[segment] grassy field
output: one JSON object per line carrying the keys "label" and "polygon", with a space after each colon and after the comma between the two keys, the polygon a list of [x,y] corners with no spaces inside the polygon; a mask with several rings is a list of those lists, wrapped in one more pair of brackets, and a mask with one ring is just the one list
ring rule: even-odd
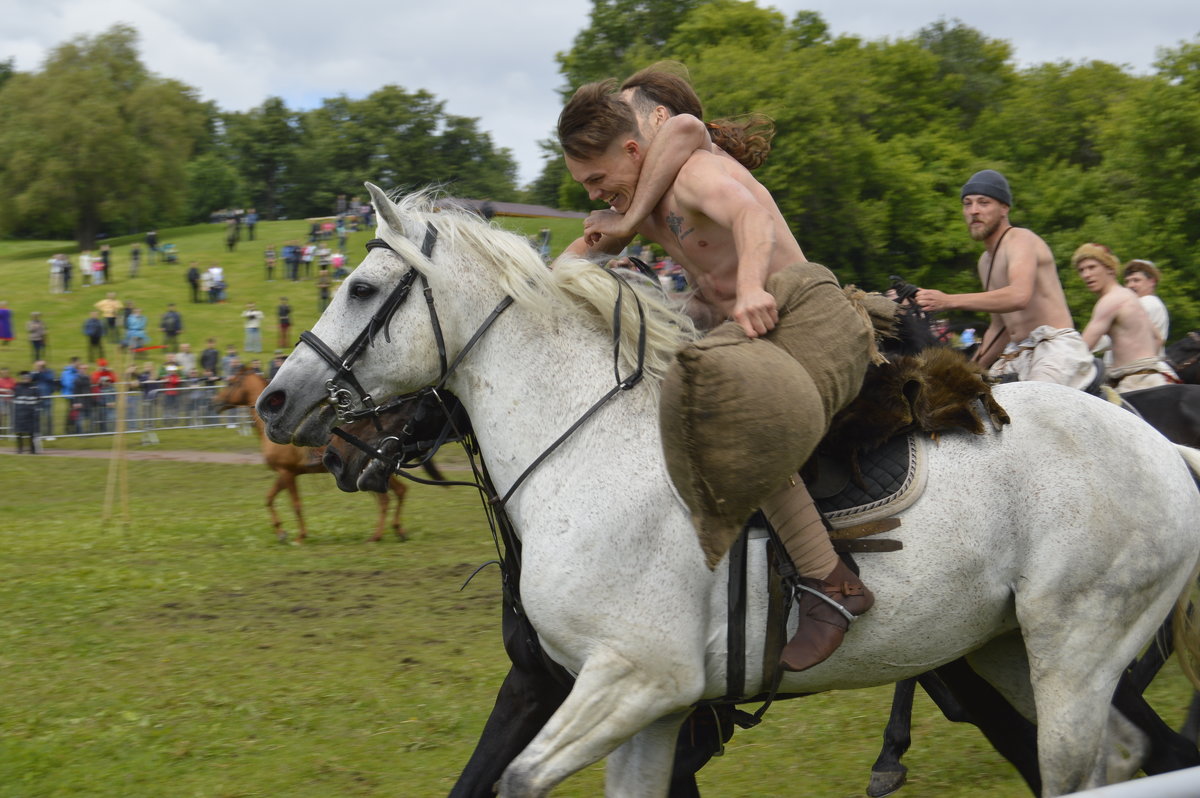
{"label": "grassy field", "polygon": [[[263,321],[263,363],[270,359],[278,340],[275,309],[284,295],[293,307],[292,343],[318,319],[316,276],[293,282],[282,279],[283,267],[276,266],[274,281],[266,281],[263,254],[269,244],[278,252],[287,241],[306,241],[309,221],[260,222],[253,242],[243,239],[232,253],[226,250],[223,224],[206,224],[159,231],[159,243],[175,243],[180,258],[177,264],[148,264],[144,243],[138,277],[129,278],[131,245],[142,242],[141,235],[112,239],[112,285],[79,287],[77,249],[73,242],[37,241],[0,241],[0,301],[6,301],[12,311],[16,340],[0,351],[0,367],[7,367],[15,373],[30,366],[33,357],[24,332],[32,311],[39,311],[49,330],[49,365],[58,373],[71,356],[86,357],[87,350],[82,328],[89,311],[111,290],[120,300],[133,300],[147,318],[152,345],[162,343],[157,324],[170,303],[175,303],[184,320],[184,331],[178,340],[190,343],[197,354],[212,336],[223,354],[228,344],[241,351],[243,342],[241,313],[247,302],[254,302],[267,314]],[[225,304],[192,303],[185,274],[194,261],[202,271],[215,264],[224,267],[229,298]],[[543,227],[550,227],[555,254],[581,233],[582,225],[578,219],[496,217],[497,224],[531,236]],[[69,255],[73,263],[72,293],[49,294],[49,258],[58,251]],[[364,244],[375,234],[373,230],[350,234],[347,244],[348,263],[355,266],[365,254]],[[161,350],[136,357],[161,362]],[[117,364],[111,345],[106,352],[111,362]]]}
{"label": "grassy field", "polygon": [[[475,492],[414,485],[404,514],[411,541],[364,544],[375,519],[372,499],[340,493],[326,475],[300,479],[312,541],[302,548],[275,544],[262,503],[273,475],[261,466],[128,461],[128,522],[120,510],[103,520],[110,463],[98,459],[3,455],[0,463],[0,798],[171,796],[234,797],[432,796],[446,793],[469,756],[508,665],[499,638],[499,584],[493,568],[459,591],[468,574],[495,554]],[[261,248],[302,237],[308,225],[298,221],[260,224],[258,241],[227,254],[218,224],[160,232],[160,240],[178,244],[180,264],[143,266],[140,277],[128,279],[128,240],[115,246],[115,285],[49,295],[46,258],[74,248],[61,242],[0,242],[0,296],[14,311],[19,340],[0,354],[0,367],[27,368],[30,354],[20,331],[31,310],[42,311],[49,325],[53,368],[85,352],[80,328],[88,310],[108,289],[143,306],[153,329],[168,301],[180,305],[187,339],[198,351],[208,336],[241,349],[240,309],[250,300],[272,311],[281,294],[292,299],[297,333],[317,319],[314,282],[264,281]],[[702,772],[701,790],[713,796],[861,796],[886,718],[891,689],[881,688],[779,703],[759,728],[737,734],[727,751]],[[1022,783],[973,728],[949,724],[919,695],[906,796],[1026,796]],[[256,440],[222,428],[160,432],[157,449],[254,452]],[[191,261],[224,265],[230,284],[230,303],[191,305],[183,275]],[[1152,701],[1177,726],[1191,692],[1170,666],[1152,690]],[[578,234],[578,220],[498,219],[528,235],[549,224],[556,251]],[[598,765],[568,781],[556,795],[585,797],[601,794],[602,774]],[[108,449],[112,440],[58,440],[50,448]],[[371,233],[351,237],[352,264]],[[288,529],[295,529],[285,502],[281,508]],[[273,323],[264,328],[269,350]]]}
{"label": "grassy field", "polygon": [[[101,522],[108,461],[0,454],[0,797],[67,796],[432,796],[446,793],[469,755],[507,666],[499,637],[498,578],[488,569],[460,592],[466,576],[495,552],[472,490],[413,486],[405,513],[411,541],[364,544],[374,519],[370,498],[340,493],[322,474],[300,480],[314,539],[303,548],[274,544],[261,502],[271,476],[262,466],[129,461],[130,521]],[[885,720],[891,691],[880,689],[817,696],[775,705],[760,728],[744,732],[701,774],[704,793],[721,796],[861,796]],[[1025,796],[1021,782],[974,729],[944,722],[924,697],[918,697],[908,796]],[[1169,666],[1151,697],[1170,722],[1178,723],[1189,694],[1175,668]],[[599,766],[566,782],[556,795],[591,797],[602,791]],[[227,434],[231,448],[245,445],[233,431],[211,430],[203,438]]]}

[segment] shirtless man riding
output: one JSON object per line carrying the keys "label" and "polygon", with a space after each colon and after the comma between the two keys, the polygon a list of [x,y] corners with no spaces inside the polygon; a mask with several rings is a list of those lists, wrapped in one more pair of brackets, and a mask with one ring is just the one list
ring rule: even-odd
{"label": "shirtless man riding", "polygon": [[978,293],[950,294],[931,289],[920,289],[915,298],[925,312],[956,310],[991,313],[992,319],[974,358],[996,378],[1014,374],[1017,379],[1053,382],[1082,389],[1087,387],[1095,377],[1094,357],[1074,327],[1050,247],[1029,229],[1014,227],[1008,219],[1012,198],[1007,180],[995,170],[984,170],[973,175],[961,189],[962,210],[971,238],[984,243],[986,248],[978,262],[978,274],[984,290]]}
{"label": "shirtless man riding", "polygon": [[[826,268],[808,262],[770,194],[736,158],[712,144],[706,126],[694,115],[701,106],[689,84],[679,76],[643,70],[622,96],[614,80],[581,86],[560,115],[558,130],[569,172],[595,200],[607,201],[611,209],[591,214],[583,235],[566,252],[586,256],[619,253],[637,233],[659,244],[684,269],[696,290],[689,311],[703,330],[732,320],[748,338],[762,337],[784,349],[810,376],[830,416],[854,398],[865,372],[872,333]],[[763,496],[762,505],[801,575],[800,625],[781,657],[785,668],[799,671],[823,661],[839,646],[851,616],[865,612],[874,603],[871,594],[837,556],[803,483],[796,479],[771,496]],[[668,108],[642,87],[648,82],[682,99]],[[850,352],[835,363],[822,359],[824,351]]]}
{"label": "shirtless man riding", "polygon": [[1121,393],[1179,382],[1173,370],[1159,358],[1160,340],[1157,330],[1135,292],[1118,282],[1119,261],[1108,247],[1093,243],[1087,243],[1078,248],[1072,256],[1072,263],[1088,289],[1099,296],[1091,317],[1082,334],[1085,344],[1094,349],[1106,334],[1111,340],[1112,364],[1107,373],[1107,383]]}

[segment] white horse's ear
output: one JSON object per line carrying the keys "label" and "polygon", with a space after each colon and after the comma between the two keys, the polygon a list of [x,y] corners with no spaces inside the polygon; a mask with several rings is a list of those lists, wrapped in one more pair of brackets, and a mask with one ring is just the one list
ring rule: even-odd
{"label": "white horse's ear", "polygon": [[365,182],[365,186],[371,196],[373,205],[377,214],[391,230],[400,236],[404,236],[404,227],[394,204],[379,187],[369,182]]}

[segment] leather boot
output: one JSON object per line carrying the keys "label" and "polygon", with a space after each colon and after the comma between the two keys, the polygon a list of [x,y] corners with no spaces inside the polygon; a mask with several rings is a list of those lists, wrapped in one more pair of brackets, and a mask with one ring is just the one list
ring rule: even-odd
{"label": "leather boot", "polygon": [[[802,671],[827,659],[840,645],[851,620],[823,598],[802,590],[798,602],[799,623],[792,639],[781,651],[781,665],[787,671]],[[802,584],[819,591],[837,603],[853,616],[860,615],[873,607],[874,597],[858,577],[839,559],[835,568],[825,579],[799,578]]]}

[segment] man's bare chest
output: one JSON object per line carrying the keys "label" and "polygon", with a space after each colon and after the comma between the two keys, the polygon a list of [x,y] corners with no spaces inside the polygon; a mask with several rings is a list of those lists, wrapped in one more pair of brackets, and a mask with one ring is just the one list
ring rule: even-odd
{"label": "man's bare chest", "polygon": [[648,226],[647,235],[671,254],[677,261],[704,269],[731,257],[736,261],[732,234],[702,214],[689,211],[672,202],[664,202],[647,218]]}

